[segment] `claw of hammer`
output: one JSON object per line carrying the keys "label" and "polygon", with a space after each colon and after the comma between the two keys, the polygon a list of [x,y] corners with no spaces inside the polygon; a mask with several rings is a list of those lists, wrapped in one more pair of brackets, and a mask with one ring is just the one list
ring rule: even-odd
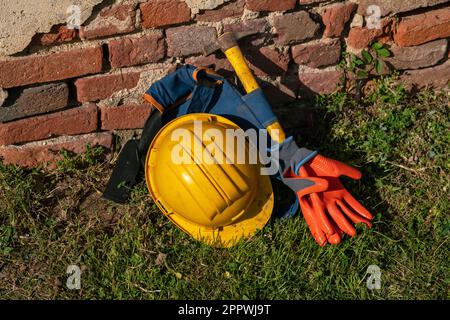
{"label": "claw of hammer", "polygon": [[219,36],[216,43],[210,44],[203,48],[203,54],[206,56],[212,54],[218,50],[226,51],[228,49],[236,45],[237,45],[237,41],[241,39],[258,33],[258,30],[247,30],[249,31],[244,31],[233,33],[235,32],[226,32],[220,35]]}

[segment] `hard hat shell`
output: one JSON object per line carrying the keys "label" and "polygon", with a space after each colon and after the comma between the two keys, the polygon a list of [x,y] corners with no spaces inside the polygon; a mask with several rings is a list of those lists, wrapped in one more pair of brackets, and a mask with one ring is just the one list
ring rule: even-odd
{"label": "hard hat shell", "polygon": [[[226,147],[230,141],[226,133],[228,129],[239,130],[239,126],[224,117],[205,113],[197,113],[181,116],[171,121],[160,130],[153,140],[146,158],[145,171],[147,186],[151,196],[162,212],[181,229],[196,239],[212,245],[230,247],[243,237],[248,237],[264,227],[272,213],[274,201],[273,192],[269,176],[260,174],[260,163],[248,164],[252,145],[249,139],[245,139],[245,161],[239,161],[237,146],[234,142],[234,152],[230,153]],[[201,132],[194,129],[201,123]]]}

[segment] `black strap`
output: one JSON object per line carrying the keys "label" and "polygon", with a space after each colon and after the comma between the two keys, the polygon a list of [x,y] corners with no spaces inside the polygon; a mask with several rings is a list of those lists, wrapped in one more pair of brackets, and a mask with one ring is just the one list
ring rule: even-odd
{"label": "black strap", "polygon": [[142,167],[143,168],[145,161],[147,153],[151,143],[156,135],[163,126],[162,119],[162,113],[156,110],[149,116],[149,117],[144,125],[140,140],[139,141],[138,148],[140,156]]}
{"label": "black strap", "polygon": [[114,168],[103,195],[104,198],[118,203],[124,203],[128,200],[132,187],[138,183],[141,179],[147,153],[150,145],[153,139],[162,127],[162,116],[160,112],[155,110],[149,117],[145,123],[141,137],[141,139],[131,139],[125,144],[121,151],[116,165]]}
{"label": "black strap", "polygon": [[121,150],[117,163],[107,184],[106,188],[103,194],[103,197],[117,203],[125,203],[129,196],[131,188],[136,184],[140,170],[141,165],[140,160],[140,156],[138,150],[138,140],[132,140],[128,141]]}

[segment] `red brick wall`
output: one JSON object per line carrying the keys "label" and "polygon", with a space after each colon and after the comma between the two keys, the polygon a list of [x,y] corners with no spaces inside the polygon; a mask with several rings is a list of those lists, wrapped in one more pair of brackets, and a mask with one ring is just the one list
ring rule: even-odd
{"label": "red brick wall", "polygon": [[[125,130],[140,129],[152,107],[142,100],[142,95],[149,86],[175,68],[179,64],[214,65],[218,72],[229,75],[232,68],[221,54],[202,57],[202,47],[215,41],[218,31],[258,30],[259,34],[243,41],[242,46],[248,61],[274,105],[279,105],[299,99],[305,94],[324,94],[333,92],[341,80],[341,72],[336,68],[343,49],[356,53],[377,39],[385,43],[395,55],[388,61],[401,72],[401,81],[422,88],[428,86],[436,88],[448,87],[450,72],[448,41],[450,34],[450,0],[398,1],[372,0],[348,1],[304,0],[231,0],[213,10],[204,10],[194,14],[184,0],[151,0],[99,7],[80,30],[69,30],[63,25],[54,26],[49,34],[37,34],[26,50],[18,55],[0,58],[0,156],[4,163],[14,163],[29,167],[42,163],[53,162],[59,158],[58,150],[65,149],[75,152],[82,152],[86,143],[102,145],[110,150],[113,146],[113,135]],[[380,7],[381,29],[368,29],[366,8],[374,4]],[[281,110],[280,117],[289,118]]]}

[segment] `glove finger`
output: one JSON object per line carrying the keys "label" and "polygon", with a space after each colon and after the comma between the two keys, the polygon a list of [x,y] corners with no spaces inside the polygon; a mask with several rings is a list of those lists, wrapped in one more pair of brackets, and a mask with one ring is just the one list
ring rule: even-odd
{"label": "glove finger", "polygon": [[324,246],[327,242],[327,239],[325,235],[318,225],[316,219],[315,221],[311,206],[308,203],[304,198],[299,198],[299,202],[301,210],[312,235],[315,240],[320,246]]}
{"label": "glove finger", "polygon": [[373,218],[372,214],[353,197],[350,193],[346,192],[346,194],[344,194],[344,199],[347,204],[358,213],[362,216],[368,220],[372,220]]}
{"label": "glove finger", "polygon": [[339,234],[337,233],[336,233],[332,235],[327,237],[328,243],[329,243],[333,245],[337,245],[337,244],[341,243],[341,238]]}
{"label": "glove finger", "polygon": [[366,224],[370,229],[371,225],[371,222],[366,219],[355,213],[346,205],[340,200],[337,200],[336,202],[337,204],[344,213],[350,218],[352,222],[356,224],[361,223]]}
{"label": "glove finger", "polygon": [[360,171],[346,164],[336,160],[333,160],[333,161],[337,168],[339,176],[343,175],[355,180],[357,180],[361,179],[362,175]]}
{"label": "glove finger", "polygon": [[334,229],[339,236],[342,236],[344,233],[336,224],[333,220],[330,220],[330,222],[332,225]]}
{"label": "glove finger", "polygon": [[335,232],[333,235],[327,236],[328,242],[329,243],[333,245],[336,245],[340,243],[341,241],[341,236],[343,233],[343,231],[339,229],[333,221],[329,221],[332,225]]}
{"label": "glove finger", "polygon": [[340,243],[342,238],[342,236],[344,233],[336,224],[333,220],[331,220],[331,224],[332,224],[334,229],[336,232],[337,233],[333,235],[328,238],[328,242],[331,244],[336,245]]}
{"label": "glove finger", "polygon": [[340,211],[336,205],[335,203],[330,203],[328,204],[327,205],[327,209],[337,226],[347,234],[352,237],[356,235],[356,231],[355,229],[344,216]]}
{"label": "glove finger", "polygon": [[311,168],[315,172],[317,176],[327,176],[338,177],[344,175],[355,180],[359,180],[362,175],[360,171],[354,168],[339,161],[332,159],[326,157],[321,155],[317,155],[313,160],[308,163]]}
{"label": "glove finger", "polygon": [[322,200],[317,193],[313,193],[309,196],[311,197],[312,207],[320,228],[328,235],[332,235],[336,232],[335,231],[330,221],[325,212],[325,205],[324,205]]}

